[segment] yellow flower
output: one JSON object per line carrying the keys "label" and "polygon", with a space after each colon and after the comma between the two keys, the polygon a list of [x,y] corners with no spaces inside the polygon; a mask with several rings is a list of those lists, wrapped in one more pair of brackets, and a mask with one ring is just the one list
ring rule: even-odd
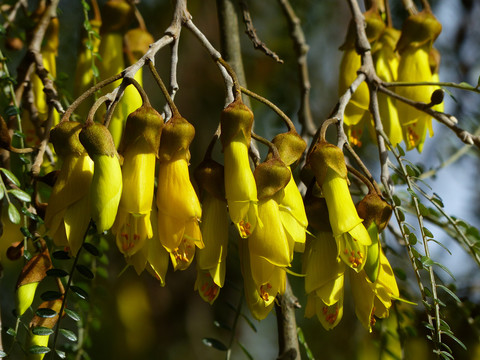
{"label": "yellow flower", "polygon": [[[258,220],[255,229],[248,240],[250,255],[261,257],[273,265],[281,267],[285,267],[289,266],[293,256],[295,241],[291,236],[289,238],[281,215],[279,205],[276,200],[281,200],[285,193],[284,189],[291,179],[291,172],[280,159],[273,157],[257,166],[254,174],[257,187],[259,201],[258,206]],[[256,274],[253,268],[252,273],[255,280]]]}
{"label": "yellow flower", "polygon": [[329,219],[333,234],[336,240],[338,249],[338,256],[349,266],[357,272],[364,268],[367,246],[371,244],[371,240],[367,231],[362,223],[364,221],[359,217],[349,191],[347,180],[347,171],[342,151],[337,147],[322,141],[316,145],[314,149],[309,156],[309,162],[311,167],[315,174],[317,183],[321,188],[328,207]]}
{"label": "yellow flower", "polygon": [[123,180],[123,190],[116,221],[111,231],[116,235],[117,245],[120,251],[125,254],[130,256],[142,248],[147,238],[151,238],[153,235],[152,227],[150,221],[150,214],[152,205],[154,188],[155,167],[156,155],[144,148],[148,146],[144,141],[138,141],[135,145],[129,148],[125,154],[124,162],[122,170]]}
{"label": "yellow flower", "polygon": [[[239,248],[242,274],[244,281],[245,296],[247,304],[254,318],[258,320],[262,320],[267,317],[274,305],[274,301],[276,296],[285,292],[286,280],[286,273],[284,269],[273,265],[261,257],[251,255],[248,248],[249,244],[245,241],[239,241]],[[256,273],[257,280],[256,282],[253,275],[254,270]],[[258,281],[260,278],[260,284]]]}
{"label": "yellow flower", "polygon": [[223,110],[221,116],[221,138],[224,154],[225,178],[225,191],[230,217],[237,228],[241,237],[246,238],[252,234],[256,225],[257,213],[257,190],[254,177],[250,167],[248,152],[250,144],[250,134],[253,121],[253,114],[240,100],[236,100]]}
{"label": "yellow flower", "polygon": [[351,272],[351,286],[355,304],[355,311],[358,318],[365,328],[371,333],[372,327],[375,323],[374,315],[380,318],[388,317],[389,309],[392,303],[392,299],[399,298],[399,293],[393,271],[386,257],[380,248],[380,267],[377,279],[373,284],[368,278],[367,274],[363,271],[359,273]]}
{"label": "yellow flower", "polygon": [[195,252],[195,247],[204,248],[199,224],[202,214],[200,203],[190,180],[188,168],[188,161],[190,156],[188,148],[194,136],[195,131],[192,125],[182,117],[173,117],[165,126],[162,132],[159,155],[160,159],[158,174],[158,183],[156,200],[158,211],[158,228],[160,241],[169,252],[175,270],[182,270],[187,268],[193,259]]}
{"label": "yellow flower", "polygon": [[218,296],[220,292],[220,287],[215,281],[212,277],[211,272],[207,270],[203,270],[199,268],[197,270],[197,275],[194,287],[194,290],[198,290],[200,295],[202,299],[211,304],[215,301]]}
{"label": "yellow flower", "polygon": [[143,247],[147,238],[151,238],[153,234],[150,217],[154,194],[155,164],[160,141],[161,132],[163,125],[163,118],[149,104],[145,104],[128,116],[125,135],[120,149],[124,154],[124,160],[122,170],[122,178],[123,186],[122,195],[116,220],[111,231],[116,235],[117,245],[120,251],[128,256],[132,256]]}
{"label": "yellow flower", "polygon": [[[396,44],[401,32],[388,26],[384,31],[376,44],[377,45],[373,50],[373,57],[375,65],[375,69],[377,74],[383,81],[390,82],[396,81],[399,61],[399,57],[395,51]],[[385,133],[394,147],[402,141],[403,137],[396,105],[396,99],[379,92],[377,95],[380,115]]]}
{"label": "yellow flower", "polygon": [[313,317],[315,314],[325,329],[329,330],[335,327],[341,320],[343,313],[343,300],[344,274],[346,267],[342,260],[337,257],[337,248],[335,240],[331,232],[325,231],[317,231],[314,236],[308,234],[303,260],[303,267],[305,275],[305,288],[308,298],[305,313],[305,317]]}
{"label": "yellow flower", "polygon": [[306,230],[308,222],[302,197],[291,173],[290,179],[286,187],[274,197],[275,201],[278,203],[281,221],[285,229],[290,248],[292,249],[292,243],[294,251],[302,252],[305,246]]}
{"label": "yellow flower", "polygon": [[81,246],[83,239],[91,218],[90,209],[89,191],[93,175],[93,162],[88,156],[78,137],[81,129],[81,123],[68,121],[58,124],[51,132],[50,138],[59,157],[63,159],[63,163],[49,199],[45,217],[45,226],[57,246],[69,246],[71,253],[75,256]]}
{"label": "yellow flower", "polygon": [[[432,81],[432,72],[430,68],[429,55],[433,42],[437,37],[441,31],[441,25],[431,13],[426,11],[423,11],[415,15],[411,15],[406,21],[402,29],[402,33],[397,46],[400,56],[397,81],[402,82],[413,82]],[[427,129],[428,128],[430,136],[433,136],[431,117],[427,114],[418,110],[411,106],[399,101],[397,105],[399,116],[403,131],[403,136],[408,150],[415,148],[420,152],[422,151]],[[396,88],[396,92],[400,95],[415,101],[429,103],[431,95],[436,88],[433,86],[404,86]]]}
{"label": "yellow flower", "polygon": [[122,174],[117,152],[116,152],[113,140],[108,130],[103,124],[93,123],[84,127],[79,135],[80,140],[94,163],[94,171],[90,189],[90,204],[91,216],[96,226],[98,233],[103,232],[111,228],[115,220],[122,191]]}
{"label": "yellow flower", "polygon": [[170,257],[168,252],[163,246],[159,238],[158,225],[158,213],[156,207],[152,207],[151,220],[153,232],[153,237],[147,241],[147,270],[156,278],[160,281],[161,286],[165,286],[165,280],[169,262]]}
{"label": "yellow flower", "polygon": [[[363,81],[352,95],[352,96],[345,109],[344,116],[344,123],[349,140],[352,145],[362,146],[361,137],[367,127],[372,132],[372,121],[369,109],[369,105],[370,101],[368,85]],[[339,86],[338,87],[340,96],[344,94],[349,88],[358,75],[357,73],[361,67],[361,57],[357,52],[355,47],[356,39],[355,27],[351,23],[347,33],[346,40],[340,49],[344,51],[341,61],[340,66]],[[368,11],[364,14],[367,26],[366,30],[368,39],[371,44],[377,40],[385,26],[377,11],[373,9]]]}
{"label": "yellow flower", "polygon": [[225,277],[226,263],[226,259],[228,244],[228,236],[229,220],[225,201],[206,193],[202,205],[203,216],[201,226],[202,234],[205,247],[198,252],[197,262],[198,268],[209,273],[212,281],[220,287],[223,287]]}

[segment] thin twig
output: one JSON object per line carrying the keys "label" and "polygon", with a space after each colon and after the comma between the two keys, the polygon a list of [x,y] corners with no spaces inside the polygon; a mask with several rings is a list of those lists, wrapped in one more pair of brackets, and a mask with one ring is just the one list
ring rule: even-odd
{"label": "thin twig", "polygon": [[288,128],[288,130],[294,130],[295,132],[295,127],[293,123],[289,117],[279,108],[277,106],[267,99],[257,94],[252,91],[245,88],[241,86],[240,88],[243,93],[261,102],[270,107],[273,111],[279,115],[286,124]]}
{"label": "thin twig", "polygon": [[284,62],[276,53],[269,49],[265,43],[261,41],[257,34],[256,30],[253,24],[247,2],[244,0],[239,0],[239,3],[242,9],[242,15],[243,19],[246,29],[246,33],[252,42],[255,49],[260,50],[266,55],[274,59],[277,63],[283,64]]}
{"label": "thin twig", "polygon": [[299,19],[296,15],[291,5],[288,0],[278,0],[288,22],[290,32],[290,36],[293,42],[295,51],[297,56],[297,60],[299,77],[299,82],[301,98],[299,111],[298,113],[299,121],[302,125],[302,137],[310,136],[308,137],[315,135],[316,127],[314,123],[310,105],[310,91],[311,87],[307,59],[307,55],[309,48],[306,42],[305,36]]}

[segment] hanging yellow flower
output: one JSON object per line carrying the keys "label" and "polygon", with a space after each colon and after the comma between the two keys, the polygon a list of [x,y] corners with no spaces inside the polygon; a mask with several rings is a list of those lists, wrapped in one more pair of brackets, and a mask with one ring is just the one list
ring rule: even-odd
{"label": "hanging yellow flower", "polygon": [[[441,32],[441,25],[431,12],[425,10],[417,14],[409,16],[406,20],[402,28],[402,33],[397,45],[397,49],[401,55],[398,70],[398,76],[397,81],[402,82],[413,82],[432,81],[432,72],[430,68],[429,55],[434,41]],[[399,101],[397,105],[399,116],[403,131],[403,136],[408,150],[415,148],[421,153],[426,136],[427,128],[431,137],[433,134],[431,117],[427,114],[418,110],[411,106]],[[403,86],[397,88],[396,92],[400,95],[412,100],[426,103],[430,103],[430,98],[435,88],[434,86]]]}
{"label": "hanging yellow flower", "polygon": [[[286,273],[284,269],[273,265],[261,257],[251,255],[248,248],[250,243],[245,241],[239,241],[239,250],[242,274],[244,281],[245,298],[248,306],[254,318],[258,320],[262,320],[267,317],[274,305],[274,301],[276,296],[285,292],[286,280]],[[253,275],[254,270],[258,279],[256,281]],[[260,279],[269,279],[263,281]]]}
{"label": "hanging yellow flower", "polygon": [[363,220],[359,217],[352,200],[348,187],[347,169],[345,163],[342,151],[337,147],[324,141],[319,141],[309,155],[308,162],[316,177],[316,181],[321,188],[322,192],[327,204],[330,222],[333,234],[336,240],[338,249],[338,254],[343,261],[354,270],[358,272],[364,268],[367,246],[371,244],[371,240],[367,231],[362,223]]}
{"label": "hanging yellow flower", "polygon": [[204,248],[199,223],[202,213],[199,201],[189,177],[188,162],[190,155],[188,148],[194,136],[195,131],[192,125],[184,118],[174,116],[163,128],[159,155],[160,161],[158,171],[158,183],[156,200],[158,211],[158,228],[160,241],[170,253],[174,269],[182,270],[187,268],[193,259],[195,252],[195,247]]}
{"label": "hanging yellow flower", "polygon": [[131,256],[144,247],[146,239],[151,238],[153,234],[150,217],[154,193],[155,165],[157,153],[160,145],[160,138],[163,125],[163,120],[160,114],[148,104],[144,105],[128,116],[126,127],[126,132],[121,145],[120,151],[124,153],[124,160],[122,170],[123,189],[116,220],[112,228],[112,232],[116,237],[117,245],[120,251],[126,255]]}
{"label": "hanging yellow flower", "polygon": [[246,238],[252,234],[256,225],[258,212],[257,207],[257,191],[254,178],[250,166],[248,153],[251,137],[251,130],[253,123],[253,114],[250,109],[243,104],[241,99],[237,99],[223,110],[221,116],[221,141],[223,146],[225,173],[225,189],[230,217],[237,228],[241,237]]}
{"label": "hanging yellow flower", "polygon": [[[380,79],[387,82],[392,82],[396,81],[397,77],[399,57],[395,50],[396,44],[400,36],[400,31],[388,26],[383,32],[372,50],[373,59],[375,64],[375,70]],[[377,94],[378,98],[379,111],[385,133],[394,147],[403,140],[402,130],[400,124],[395,99],[380,92]]]}
{"label": "hanging yellow flower", "polygon": [[[372,121],[369,109],[370,96],[367,84],[363,82],[352,95],[350,101],[345,108],[344,117],[344,123],[349,140],[352,145],[362,146],[361,138],[366,129],[372,131]],[[338,91],[341,97],[349,88],[358,75],[357,73],[361,67],[361,57],[357,52],[355,47],[356,39],[356,30],[353,22],[351,21],[344,44],[339,49],[344,51],[340,65],[340,71]],[[385,27],[384,23],[376,9],[372,9],[364,13],[365,19],[367,26],[366,30],[368,39],[371,44],[377,40]]]}
{"label": "hanging yellow flower", "polygon": [[50,139],[54,146],[56,152],[63,161],[62,166],[49,199],[45,217],[45,225],[49,234],[53,239],[56,245],[69,247],[71,252],[75,256],[81,246],[83,239],[91,218],[89,193],[93,175],[93,163],[79,140],[79,134],[82,126],[79,122],[66,121],[59,124],[51,130]]}
{"label": "hanging yellow flower", "polygon": [[122,174],[117,152],[114,145],[113,140],[108,130],[104,125],[97,123],[90,123],[83,127],[79,135],[79,139],[87,151],[94,164],[94,171],[90,189],[90,201],[91,217],[95,223],[98,233],[105,231],[111,228],[115,220],[122,191]]}
{"label": "hanging yellow flower", "polygon": [[337,248],[335,240],[331,232],[323,231],[317,231],[314,236],[307,234],[307,242],[304,254],[303,263],[303,267],[305,275],[305,290],[308,296],[305,312],[305,316],[309,318],[316,315],[318,319],[325,329],[329,330],[335,327],[340,321],[343,314],[344,282],[344,275],[346,267],[343,261],[337,257]]}
{"label": "hanging yellow flower", "polygon": [[195,176],[197,183],[203,191],[201,230],[205,247],[198,251],[197,260],[197,279],[195,287],[200,293],[203,299],[211,303],[218,296],[219,290],[224,284],[226,268],[226,260],[228,244],[228,234],[230,221],[227,210],[227,205],[225,199],[224,182],[224,170],[223,166],[212,160],[207,159],[203,161],[195,171]]}
{"label": "hanging yellow flower", "polygon": [[389,309],[392,303],[392,299],[399,298],[399,293],[393,271],[386,257],[380,247],[379,259],[380,263],[380,267],[377,279],[373,284],[368,278],[367,274],[363,271],[359,273],[351,272],[351,286],[355,304],[355,311],[358,318],[364,327],[371,333],[372,327],[375,323],[375,316],[381,318],[388,317]]}

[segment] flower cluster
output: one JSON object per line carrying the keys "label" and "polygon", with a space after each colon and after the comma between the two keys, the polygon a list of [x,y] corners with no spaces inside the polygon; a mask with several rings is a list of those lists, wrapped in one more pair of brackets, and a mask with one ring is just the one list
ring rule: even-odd
{"label": "flower cluster", "polygon": [[305,287],[308,297],[305,316],[310,317],[316,315],[326,330],[334,328],[342,318],[343,312],[344,284],[346,275],[350,276],[350,285],[355,303],[355,313],[366,329],[371,331],[375,320],[374,316],[382,318],[387,317],[393,300],[400,297],[393,272],[379,242],[379,232],[385,228],[391,215],[391,208],[375,193],[369,193],[355,208],[348,189],[347,180],[347,171],[341,150],[333,145],[320,141],[314,148],[308,158],[309,165],[315,174],[316,182],[307,194],[306,205],[308,218],[312,231],[308,236],[304,257]]}
{"label": "flower cluster", "polygon": [[[380,79],[387,82],[433,82],[438,81],[439,54],[433,47],[433,43],[441,31],[441,25],[430,11],[426,10],[414,15],[409,16],[404,23],[401,31],[385,25],[375,6],[364,14],[367,25],[367,36],[372,48],[372,54],[376,72]],[[426,136],[427,128],[430,135],[433,136],[432,121],[430,116],[401,101],[396,100],[384,94],[379,94],[378,99],[379,110],[385,133],[394,147],[403,140],[408,150],[415,148],[421,153]],[[374,139],[375,132],[371,115],[369,111],[370,100],[368,88],[366,83],[362,83],[352,97],[345,110],[344,117],[344,122],[347,134],[351,143],[358,146],[362,145],[361,136],[366,129]],[[361,58],[355,48],[356,36],[355,29],[352,22],[345,41],[341,48],[344,52],[340,66],[339,93],[343,94],[354,80],[361,65]],[[437,87],[430,86],[400,86],[395,89],[397,94],[414,101],[430,104],[432,95]],[[436,110],[442,111],[442,104],[437,104]]]}

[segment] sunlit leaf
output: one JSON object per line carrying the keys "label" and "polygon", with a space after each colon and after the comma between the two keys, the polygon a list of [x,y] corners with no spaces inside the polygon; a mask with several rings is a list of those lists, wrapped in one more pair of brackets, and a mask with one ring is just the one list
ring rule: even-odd
{"label": "sunlit leaf", "polygon": [[227,351],[228,349],[222,342],[213,338],[203,338],[202,341],[205,345],[216,349],[222,351]]}
{"label": "sunlit leaf", "polygon": [[34,354],[45,354],[49,352],[50,352],[50,348],[43,346],[36,345],[32,346],[28,349],[29,353]]}

